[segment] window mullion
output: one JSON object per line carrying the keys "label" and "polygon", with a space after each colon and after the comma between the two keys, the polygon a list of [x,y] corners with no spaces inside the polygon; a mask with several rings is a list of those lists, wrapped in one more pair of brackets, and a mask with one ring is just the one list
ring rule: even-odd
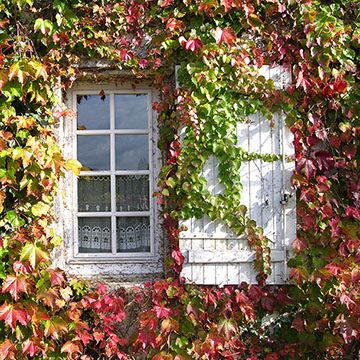
{"label": "window mullion", "polygon": [[112,228],[111,244],[112,254],[116,256],[116,219],[115,215],[116,209],[116,189],[115,166],[115,131],[114,133],[115,127],[115,107],[114,94],[112,91],[110,94],[110,128],[111,132],[110,137],[110,156],[111,156],[110,160],[111,182],[111,230]]}

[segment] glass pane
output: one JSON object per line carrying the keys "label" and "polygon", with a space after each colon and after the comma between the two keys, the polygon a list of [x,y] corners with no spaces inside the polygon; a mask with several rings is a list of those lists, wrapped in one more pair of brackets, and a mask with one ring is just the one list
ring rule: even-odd
{"label": "glass pane", "polygon": [[109,96],[91,95],[77,95],[77,129],[80,130],[108,129],[110,128],[110,117]]}
{"label": "glass pane", "polygon": [[115,121],[117,129],[148,129],[148,102],[146,94],[120,94],[115,96]]}
{"label": "glass pane", "polygon": [[93,218],[78,218],[78,235],[79,253],[111,253],[111,218],[95,217]]}
{"label": "glass pane", "polygon": [[78,181],[78,212],[107,212],[111,211],[110,179],[110,176],[87,176],[85,177],[80,177]]}
{"label": "glass pane", "polygon": [[116,170],[149,170],[149,154],[148,135],[116,135],[116,152],[115,156],[116,162]]}
{"label": "glass pane", "polygon": [[150,252],[150,226],[149,217],[122,217],[117,219],[117,252]]}
{"label": "glass pane", "polygon": [[100,170],[110,170],[110,136],[106,135],[97,135],[95,136],[78,136],[77,149],[77,158],[83,166],[82,171]]}
{"label": "glass pane", "polygon": [[128,176],[116,176],[116,193],[117,211],[149,211],[149,177],[146,175],[130,175]]}

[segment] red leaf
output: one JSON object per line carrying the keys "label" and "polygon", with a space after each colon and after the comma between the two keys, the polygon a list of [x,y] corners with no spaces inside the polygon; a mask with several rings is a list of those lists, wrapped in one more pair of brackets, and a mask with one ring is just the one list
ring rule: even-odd
{"label": "red leaf", "polygon": [[223,347],[225,343],[225,339],[221,336],[218,334],[214,332],[210,332],[207,336],[206,341],[209,342],[212,347],[212,348],[216,349],[219,347],[223,348]]}
{"label": "red leaf", "polygon": [[360,333],[358,329],[357,319],[353,318],[345,318],[345,314],[339,314],[335,320],[335,330],[338,330],[343,337],[346,344],[350,343],[360,335]]}
{"label": "red leaf", "polygon": [[126,49],[122,49],[120,52],[120,59],[124,61],[129,61],[133,59],[134,58],[134,54],[130,51]]}
{"label": "red leaf", "polygon": [[312,178],[316,173],[316,167],[315,162],[313,159],[304,157],[299,160],[296,165],[296,171],[300,172],[303,168],[305,170],[305,174],[307,178],[308,179]]}
{"label": "red leaf", "polygon": [[305,331],[304,320],[299,317],[295,317],[292,323],[291,327],[296,329],[299,332],[303,332]]}
{"label": "red leaf", "polygon": [[175,260],[176,264],[180,266],[181,265],[183,264],[185,259],[181,251],[179,250],[173,250],[172,255],[173,259]]}
{"label": "red leaf", "polygon": [[143,69],[145,69],[147,67],[148,61],[145,59],[140,59],[138,63],[140,68]]}
{"label": "red leaf", "polygon": [[85,347],[93,338],[93,336],[87,331],[81,331],[77,332],[77,338],[82,341]]}
{"label": "red leaf", "polygon": [[259,302],[261,298],[263,295],[263,291],[256,285],[250,285],[249,288],[248,295],[249,293],[249,298],[254,302]]}
{"label": "red leaf", "polygon": [[279,360],[280,358],[278,354],[273,352],[268,354],[267,354],[265,358],[265,360]]}
{"label": "red leaf", "polygon": [[334,167],[335,161],[332,155],[328,152],[321,150],[319,150],[314,153],[318,166],[321,171],[326,170],[330,170]]}
{"label": "red leaf", "polygon": [[23,348],[22,353],[26,355],[27,354],[31,357],[33,357],[41,350],[37,343],[40,342],[36,340],[34,341],[30,339],[28,339],[22,344]]}
{"label": "red leaf", "polygon": [[156,343],[156,336],[154,332],[155,331],[150,331],[146,329],[142,331],[141,330],[138,337],[138,341],[142,344],[143,349],[148,348],[146,347],[150,346],[154,348]]}
{"label": "red leaf", "polygon": [[15,276],[17,275],[8,275],[5,280],[3,285],[2,292],[3,294],[7,292],[11,294],[12,298],[17,302],[19,298],[21,293],[27,293],[28,289],[28,285],[25,276],[23,275]]}
{"label": "red leaf", "polygon": [[196,54],[201,50],[203,45],[202,44],[201,40],[197,38],[194,38],[190,37],[188,41],[187,41],[185,45],[185,49],[190,51]]}
{"label": "red leaf", "polygon": [[0,308],[0,320],[4,320],[5,323],[11,327],[12,331],[15,331],[16,326],[16,322],[18,322],[22,325],[26,326],[30,320],[30,316],[28,315],[26,311],[20,308],[15,305],[5,302]]}
{"label": "red leaf", "polygon": [[30,274],[32,270],[32,268],[29,261],[27,260],[23,262],[17,261],[15,261],[13,265],[13,269],[16,273],[21,272],[25,275]]}
{"label": "red leaf", "polygon": [[99,331],[95,331],[93,334],[95,341],[98,343],[103,340],[105,335],[103,335],[105,334]]}
{"label": "red leaf", "polygon": [[231,28],[227,27],[223,29],[217,26],[215,34],[215,39],[217,44],[220,45],[224,42],[229,46],[232,47],[236,39],[236,35],[234,31]]}
{"label": "red leaf", "polygon": [[296,83],[296,87],[302,87],[304,89],[305,93],[309,93],[310,89],[311,89],[311,85],[309,81],[305,78],[303,71],[300,71],[298,75],[297,81]]}
{"label": "red leaf", "polygon": [[172,32],[183,29],[183,22],[180,20],[173,18],[169,18],[166,25],[166,29],[170,30]]}
{"label": "red leaf", "polygon": [[308,246],[308,245],[305,239],[298,237],[293,241],[292,245],[293,249],[298,253],[307,248]]}
{"label": "red leaf", "polygon": [[342,150],[344,155],[351,160],[356,154],[357,150],[355,146],[353,145],[345,145]]}
{"label": "red leaf", "polygon": [[65,279],[62,271],[58,269],[51,269],[50,272],[50,278],[51,286],[53,286],[57,285],[62,286],[62,285],[65,281]]}
{"label": "red leaf", "polygon": [[347,84],[345,80],[340,80],[338,81],[333,84],[334,88],[334,92],[335,91],[339,93],[345,93],[347,88]]}
{"label": "red leaf", "polygon": [[221,319],[217,327],[219,332],[224,332],[226,338],[229,339],[237,332],[237,327],[235,321],[232,319]]}
{"label": "red leaf", "polygon": [[227,12],[232,8],[233,4],[233,0],[221,0],[221,5],[223,5],[225,9],[225,12]]}
{"label": "red leaf", "polygon": [[179,322],[177,321],[178,320],[166,318],[168,319],[164,319],[161,324],[161,333],[167,334],[173,331],[176,332],[180,331],[179,330]]}
{"label": "red leaf", "polygon": [[327,269],[332,275],[337,276],[338,274],[342,269],[342,267],[337,265],[333,263],[332,263],[325,265],[325,269]]}
{"label": "red leaf", "polygon": [[155,306],[154,309],[158,318],[160,319],[164,317],[164,318],[168,318],[170,315],[171,314],[171,310],[163,306]]}
{"label": "red leaf", "polygon": [[359,209],[355,207],[348,206],[346,209],[346,213],[345,211],[346,216],[356,218],[354,219],[360,220],[360,209]]}
{"label": "red leaf", "polygon": [[261,304],[263,308],[271,312],[274,310],[274,305],[275,307],[274,300],[274,299],[268,295],[261,298]]}
{"label": "red leaf", "polygon": [[340,297],[340,302],[345,305],[349,309],[351,309],[354,304],[355,306],[355,303],[353,299],[347,294],[346,293],[342,293]]}
{"label": "red leaf", "polygon": [[16,360],[15,353],[16,355],[16,349],[14,345],[11,341],[12,340],[7,339],[2,343],[0,345],[0,360]]}
{"label": "red leaf", "polygon": [[173,141],[170,143],[170,147],[169,151],[171,155],[172,156],[176,158],[179,157],[179,156],[181,152],[181,147],[179,142],[177,141]]}
{"label": "red leaf", "polygon": [[306,270],[302,268],[292,268],[290,271],[290,279],[294,279],[298,284],[302,283],[303,281],[308,279],[308,274]]}

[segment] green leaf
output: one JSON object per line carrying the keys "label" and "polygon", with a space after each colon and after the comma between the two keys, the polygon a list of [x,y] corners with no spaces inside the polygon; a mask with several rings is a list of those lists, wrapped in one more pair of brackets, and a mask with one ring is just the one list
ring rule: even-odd
{"label": "green leaf", "polygon": [[166,183],[169,187],[174,188],[176,184],[175,180],[171,177],[167,179],[166,182]]}
{"label": "green leaf", "polygon": [[39,19],[36,19],[34,25],[34,29],[35,31],[39,31],[43,34],[46,35],[47,33],[51,33],[53,29],[53,25],[52,22],[47,19],[45,20],[41,18],[37,18]]}
{"label": "green leaf", "polygon": [[7,212],[6,211],[5,219],[10,222],[10,224],[14,227],[19,227],[24,225],[25,224],[25,220],[20,217],[16,212],[15,210],[11,210]]}
{"label": "green leaf", "polygon": [[169,190],[166,188],[165,187],[162,191],[162,195],[167,196],[167,197],[170,196]]}

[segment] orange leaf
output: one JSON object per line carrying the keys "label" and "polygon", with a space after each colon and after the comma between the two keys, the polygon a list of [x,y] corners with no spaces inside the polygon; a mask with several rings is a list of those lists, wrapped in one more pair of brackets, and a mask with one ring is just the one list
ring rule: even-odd
{"label": "orange leaf", "polygon": [[3,204],[5,200],[6,196],[4,191],[0,190],[0,214],[3,210]]}
{"label": "orange leaf", "polygon": [[73,341],[75,342],[69,341],[67,341],[62,347],[60,352],[67,353],[67,359],[71,360],[77,358],[77,354],[81,354],[82,352],[82,346],[80,342],[78,341]]}

